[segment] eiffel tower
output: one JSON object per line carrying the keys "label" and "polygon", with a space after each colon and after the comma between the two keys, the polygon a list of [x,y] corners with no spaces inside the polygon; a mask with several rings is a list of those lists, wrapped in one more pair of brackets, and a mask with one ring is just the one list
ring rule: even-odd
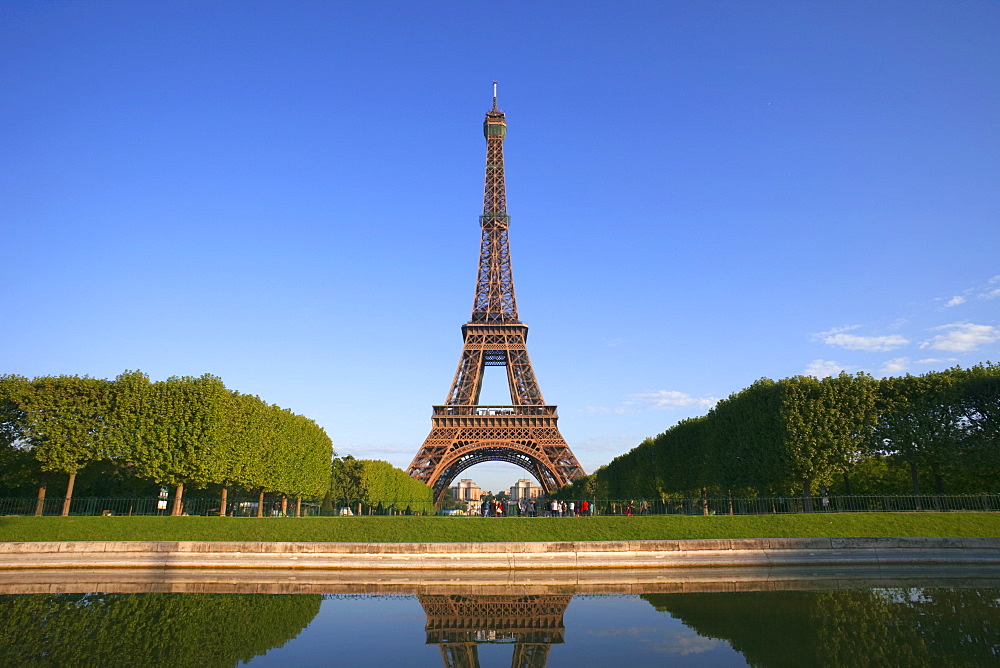
{"label": "eiffel tower", "polygon": [[[464,344],[457,370],[445,403],[433,406],[431,431],[408,468],[408,473],[432,487],[438,500],[442,499],[449,485],[463,471],[484,461],[503,461],[522,467],[538,480],[547,494],[585,473],[557,428],[556,406],[545,403],[529,359],[526,344],[528,327],[519,320],[512,277],[504,171],[503,144],[506,134],[505,114],[497,108],[496,85],[494,81],[493,109],[487,112],[483,126],[487,147],[483,213],[481,217],[481,243],[478,274],[471,319],[462,328]],[[486,366],[506,366],[511,403],[507,405],[480,405],[479,400]]]}

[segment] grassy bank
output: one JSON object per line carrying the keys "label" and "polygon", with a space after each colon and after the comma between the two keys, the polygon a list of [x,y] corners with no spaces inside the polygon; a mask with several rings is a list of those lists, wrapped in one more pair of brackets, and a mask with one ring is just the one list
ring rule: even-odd
{"label": "grassy bank", "polygon": [[267,518],[152,517],[0,517],[0,541],[182,540],[213,541],[444,542],[571,541],[794,537],[898,537],[903,536],[1000,537],[1000,513],[955,512],[951,513],[883,513],[740,516],[678,516],[554,518],[357,517],[287,519]]}

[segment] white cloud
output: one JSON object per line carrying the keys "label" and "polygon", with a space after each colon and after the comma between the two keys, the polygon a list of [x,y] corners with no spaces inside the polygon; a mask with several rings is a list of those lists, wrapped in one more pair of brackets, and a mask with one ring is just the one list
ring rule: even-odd
{"label": "white cloud", "polygon": [[632,395],[632,403],[639,403],[649,410],[666,410],[689,407],[696,407],[711,408],[720,400],[714,397],[697,398],[685,393],[677,391],[662,390],[657,392]]}
{"label": "white cloud", "polygon": [[629,411],[625,408],[611,408],[600,406],[589,406],[583,409],[583,412],[594,414],[624,414]]}
{"label": "white cloud", "polygon": [[828,360],[816,359],[807,365],[804,374],[813,376],[820,378],[836,375],[843,371],[849,371],[848,367],[837,362]]}
{"label": "white cloud", "polygon": [[927,358],[913,361],[906,357],[899,357],[887,361],[878,372],[880,376],[890,376],[903,374],[915,367],[924,367],[937,364],[937,365],[957,362],[956,358]]}
{"label": "white cloud", "polygon": [[953,352],[969,352],[981,346],[1000,340],[1000,328],[989,325],[980,325],[969,323],[953,323],[932,328],[928,331],[940,331],[945,332],[919,344],[921,348],[928,348]]}
{"label": "white cloud", "polygon": [[900,357],[886,361],[878,373],[883,376],[891,376],[903,374],[911,368],[911,360],[907,357]]}
{"label": "white cloud", "polygon": [[831,332],[816,335],[822,342],[832,346],[835,346],[850,350],[860,350],[874,352],[884,352],[908,345],[909,340],[900,335],[874,336],[861,336],[839,332],[834,333],[832,329]]}
{"label": "white cloud", "polygon": [[847,326],[836,327],[827,331],[814,334],[810,337],[814,340],[823,340],[828,337],[855,330],[861,328],[861,325],[849,325]]}
{"label": "white cloud", "polygon": [[987,279],[986,283],[971,287],[965,290],[959,295],[954,296],[944,304],[944,308],[955,306],[965,303],[972,299],[985,301],[994,299],[1000,296],[1000,288],[990,288],[1000,282],[1000,275]]}

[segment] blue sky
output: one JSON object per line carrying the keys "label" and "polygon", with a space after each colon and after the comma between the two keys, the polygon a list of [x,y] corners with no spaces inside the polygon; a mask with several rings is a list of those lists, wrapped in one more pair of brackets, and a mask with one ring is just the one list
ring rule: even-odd
{"label": "blue sky", "polygon": [[[461,325],[471,314],[486,145],[480,129],[496,78],[508,125],[506,156],[513,265],[521,319],[530,326],[529,349],[546,401],[558,405],[562,432],[587,472],[759,378],[849,370],[892,375],[1000,360],[1000,3],[924,2],[16,2],[0,2],[0,213],[5,317],[0,328],[0,372],[31,376],[70,373],[107,377],[138,367],[155,378],[216,373],[231,387],[312,417],[330,433],[338,452],[406,467],[430,429],[430,406],[444,401],[461,349]],[[510,465],[483,465],[465,472],[487,489],[506,487],[526,474]],[[483,402],[503,399],[489,376]]]}

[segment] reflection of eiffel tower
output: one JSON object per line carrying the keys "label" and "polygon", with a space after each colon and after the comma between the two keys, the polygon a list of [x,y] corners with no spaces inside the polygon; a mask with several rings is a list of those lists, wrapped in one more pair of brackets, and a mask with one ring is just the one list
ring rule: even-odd
{"label": "reflection of eiffel tower", "polygon": [[541,595],[507,596],[489,595],[470,597],[458,595],[418,595],[427,616],[426,631],[426,644],[440,644],[444,665],[449,668],[479,668],[477,645],[512,643],[514,651],[511,665],[516,668],[541,668],[546,665],[550,645],[562,643],[564,635],[563,615],[572,595],[550,596]]}

